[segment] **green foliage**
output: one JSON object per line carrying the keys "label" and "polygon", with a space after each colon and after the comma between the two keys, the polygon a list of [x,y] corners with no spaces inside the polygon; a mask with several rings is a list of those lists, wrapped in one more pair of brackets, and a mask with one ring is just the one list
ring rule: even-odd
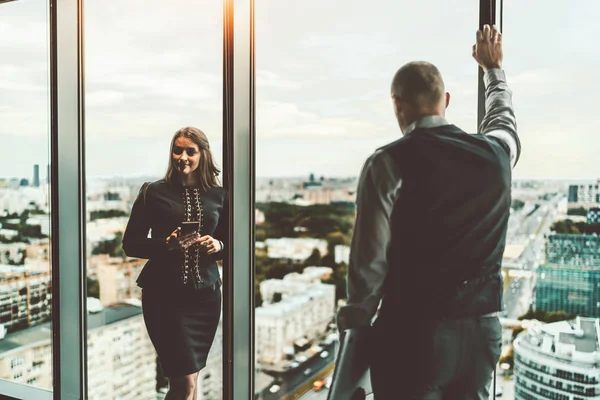
{"label": "green foliage", "polygon": [[582,216],[587,216],[587,209],[583,207],[578,207],[580,208],[574,208],[570,209],[567,211],[567,215]]}
{"label": "green foliage", "polygon": [[87,277],[87,297],[92,297],[100,299],[99,298],[99,284],[98,280],[93,279],[89,277]]}
{"label": "green foliage", "polygon": [[557,221],[551,226],[551,230],[559,234],[594,234],[592,233],[600,234],[600,224],[588,224],[585,222],[575,222],[569,219]]}
{"label": "green foliage", "polygon": [[518,320],[526,320],[535,319],[542,322],[549,323],[567,320],[571,320],[575,318],[577,314],[568,314],[564,311],[560,310],[559,311],[547,312],[543,310],[534,310],[536,311],[530,309],[527,313],[518,317]]}
{"label": "green foliage", "polygon": [[[307,266],[327,266],[333,269],[332,277],[324,283],[334,284],[336,288],[336,300],[346,299],[346,264],[335,265],[334,251],[335,245],[349,245],[352,234],[354,219],[354,205],[341,203],[328,205],[317,205],[305,207],[283,203],[258,203],[257,208],[265,214],[265,222],[256,231],[256,241],[263,241],[270,238],[292,237],[290,238],[307,237],[325,239],[328,245],[328,254],[323,256],[316,248],[304,263],[296,264],[289,261],[269,259],[265,250],[257,249],[255,256],[256,273],[255,278],[255,304],[258,308],[261,304],[259,283],[266,279],[281,279],[287,274],[293,272],[300,272]],[[294,229],[300,227],[304,229]]]}
{"label": "green foliage", "polygon": [[516,211],[517,211],[523,208],[525,204],[522,200],[517,199],[513,199],[511,204],[511,208],[512,208]]}
{"label": "green foliage", "polygon": [[281,301],[282,299],[282,293],[276,292],[273,295],[272,303],[277,303]]}
{"label": "green foliage", "polygon": [[122,217],[129,216],[129,213],[126,212],[122,210],[114,209],[110,209],[112,210],[99,210],[91,211],[90,216],[90,220],[93,221],[98,219],[102,219]]}
{"label": "green foliage", "polygon": [[512,333],[512,339],[515,340],[519,333],[520,333],[525,330],[522,326],[517,326],[513,328]]}
{"label": "green foliage", "polygon": [[260,227],[265,233],[265,238],[297,237],[326,238],[328,234],[335,233],[343,236],[345,242],[349,242],[352,232],[354,221],[354,206],[350,204],[314,205],[305,207],[283,203],[257,203],[256,208],[265,213],[265,223]]}
{"label": "green foliage", "polygon": [[92,255],[107,254],[112,257],[119,257],[125,260],[126,256],[124,251],[122,248],[122,240],[123,236],[122,232],[117,232],[114,239],[106,240],[100,242],[92,249]]}

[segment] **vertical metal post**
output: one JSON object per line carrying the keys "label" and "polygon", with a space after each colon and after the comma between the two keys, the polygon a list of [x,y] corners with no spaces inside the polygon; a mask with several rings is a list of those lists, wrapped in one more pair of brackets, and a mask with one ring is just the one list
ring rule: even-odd
{"label": "vertical metal post", "polygon": [[[482,29],[485,24],[491,25],[496,23],[496,0],[480,0],[479,7],[480,5],[479,16],[479,29]],[[483,79],[484,74],[482,68],[478,66],[478,116],[477,125],[478,129],[485,115],[485,89]]]}
{"label": "vertical metal post", "polygon": [[254,206],[255,176],[254,69],[254,2],[250,0],[225,0],[224,33],[224,105],[223,138],[224,184],[229,192],[231,221],[229,235],[229,252],[224,264],[224,302],[224,317],[223,322],[224,350],[223,398],[227,400],[246,400],[254,397],[254,257]]}
{"label": "vertical metal post", "polygon": [[[480,0],[479,4],[480,8],[479,13],[479,29],[482,29],[485,24],[493,25],[496,24],[496,16],[497,4],[496,0]],[[478,65],[478,118],[477,123],[478,131],[485,114],[485,88],[483,79],[484,73],[482,68]],[[492,381],[493,387],[492,391],[494,400],[496,397],[496,365],[494,368]],[[502,15],[502,9],[500,9],[500,15]],[[500,5],[502,8],[503,4]]]}
{"label": "vertical metal post", "polygon": [[87,381],[86,366],[86,305],[85,301],[86,285],[85,252],[85,195],[83,96],[83,0],[50,0],[51,14],[51,176],[52,280],[53,293],[52,300],[54,399],[78,400],[86,398]]}

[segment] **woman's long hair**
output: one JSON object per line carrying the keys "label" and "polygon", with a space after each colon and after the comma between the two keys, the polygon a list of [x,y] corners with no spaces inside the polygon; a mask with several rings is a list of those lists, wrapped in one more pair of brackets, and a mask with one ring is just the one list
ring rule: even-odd
{"label": "woman's long hair", "polygon": [[196,176],[201,190],[207,190],[213,187],[221,186],[217,178],[220,171],[214,162],[209,143],[205,133],[199,129],[192,127],[185,127],[180,129],[175,133],[171,142],[169,154],[169,161],[167,171],[165,176],[165,180],[170,183],[174,183],[177,177],[176,168],[173,159],[173,150],[175,142],[179,137],[184,137],[189,139],[198,146],[200,153],[199,167],[193,172]]}

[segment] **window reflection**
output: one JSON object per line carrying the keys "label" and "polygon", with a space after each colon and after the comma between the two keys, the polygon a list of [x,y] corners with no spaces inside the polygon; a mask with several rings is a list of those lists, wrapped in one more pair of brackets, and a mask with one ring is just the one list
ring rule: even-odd
{"label": "window reflection", "polygon": [[1,123],[0,132],[0,379],[52,390],[51,304],[52,290],[50,259],[50,243],[49,120],[48,1],[30,0],[0,4],[0,119]]}
{"label": "window reflection", "polygon": [[[207,134],[217,165],[222,166],[222,3],[209,1],[191,2],[129,1],[89,1],[85,3],[86,99],[86,154],[88,281],[88,394],[90,399],[123,398],[162,398],[167,390],[167,381],[147,332],[142,314],[141,290],[136,281],[147,260],[126,255],[120,246],[133,204],[143,183],[164,177],[169,160],[167,154],[173,133],[183,126],[197,126]],[[219,322],[216,340],[211,347],[206,366],[198,378],[198,399],[221,399],[222,369],[221,326]]]}

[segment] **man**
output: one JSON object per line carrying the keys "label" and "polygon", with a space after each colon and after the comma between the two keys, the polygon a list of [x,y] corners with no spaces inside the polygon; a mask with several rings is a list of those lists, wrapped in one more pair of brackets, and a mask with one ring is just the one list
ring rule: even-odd
{"label": "man", "polygon": [[501,310],[502,282],[501,267],[511,200],[511,171],[521,154],[511,97],[502,68],[502,37],[495,27],[486,26],[478,32],[472,55],[485,72],[486,112],[478,134],[471,135],[448,123],[444,117],[450,99],[438,69],[428,62],[413,62],[405,65],[394,75],[391,91],[395,112],[404,137],[377,150],[365,163],[359,181],[357,196],[357,212],[348,273],[348,305],[340,310],[337,320],[340,330],[367,326],[382,303],[371,333],[371,379],[376,400],[401,399],[488,399],[492,373],[499,358],[502,334],[497,312]]}

